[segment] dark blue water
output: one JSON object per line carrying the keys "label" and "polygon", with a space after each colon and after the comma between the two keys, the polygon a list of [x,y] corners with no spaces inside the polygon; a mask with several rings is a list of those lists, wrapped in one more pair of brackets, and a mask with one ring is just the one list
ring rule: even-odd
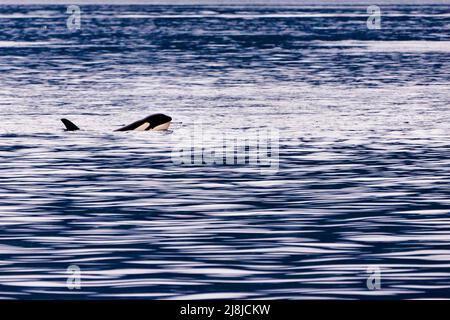
{"label": "dark blue water", "polygon": [[[81,30],[68,30],[65,6],[0,6],[0,280],[0,298],[153,298],[164,299],[233,298],[450,298],[450,283],[450,13],[449,6],[382,6],[381,30],[368,30],[366,6],[257,7],[217,6],[81,6]],[[279,170],[266,172],[252,165],[178,165],[171,156],[176,139],[189,134],[199,122],[214,137],[226,132],[244,137],[252,130],[279,130]],[[154,112],[164,112],[174,118],[171,131],[125,133],[111,131]],[[75,265],[81,271],[80,289],[70,289],[66,283]],[[69,133],[62,131],[61,116],[75,121],[84,131]],[[370,269],[379,271],[380,289],[370,290],[367,284]]]}

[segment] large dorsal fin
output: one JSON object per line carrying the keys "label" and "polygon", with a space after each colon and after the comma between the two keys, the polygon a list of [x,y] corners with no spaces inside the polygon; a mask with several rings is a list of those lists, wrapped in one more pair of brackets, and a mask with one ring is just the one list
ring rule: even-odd
{"label": "large dorsal fin", "polygon": [[66,127],[66,131],[73,131],[80,130],[76,125],[67,119],[64,118],[62,119],[61,120],[65,126]]}

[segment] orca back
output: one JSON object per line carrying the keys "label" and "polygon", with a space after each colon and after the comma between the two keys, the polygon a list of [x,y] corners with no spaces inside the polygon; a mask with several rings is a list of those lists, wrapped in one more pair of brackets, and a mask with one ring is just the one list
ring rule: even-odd
{"label": "orca back", "polygon": [[163,114],[153,114],[143,119],[139,120],[119,129],[114,131],[129,131],[134,130],[138,131],[159,130],[166,130],[169,126],[172,119],[171,117]]}

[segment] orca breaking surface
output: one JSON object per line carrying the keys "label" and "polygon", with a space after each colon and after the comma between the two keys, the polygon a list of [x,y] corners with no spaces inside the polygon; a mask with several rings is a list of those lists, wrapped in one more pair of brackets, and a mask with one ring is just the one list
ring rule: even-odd
{"label": "orca breaking surface", "polygon": [[[169,128],[172,118],[169,116],[160,113],[158,114],[154,114],[123,127],[114,131],[147,131],[152,130],[157,131],[166,130]],[[66,131],[76,131],[81,129],[69,120],[64,118],[60,120],[65,124]]]}

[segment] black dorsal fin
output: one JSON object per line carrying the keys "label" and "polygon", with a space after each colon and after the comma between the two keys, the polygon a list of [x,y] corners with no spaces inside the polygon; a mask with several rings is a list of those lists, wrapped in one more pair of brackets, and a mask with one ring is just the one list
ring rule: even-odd
{"label": "black dorsal fin", "polygon": [[80,130],[76,125],[67,119],[64,118],[62,119],[61,120],[65,126],[66,127],[66,131],[73,131]]}

